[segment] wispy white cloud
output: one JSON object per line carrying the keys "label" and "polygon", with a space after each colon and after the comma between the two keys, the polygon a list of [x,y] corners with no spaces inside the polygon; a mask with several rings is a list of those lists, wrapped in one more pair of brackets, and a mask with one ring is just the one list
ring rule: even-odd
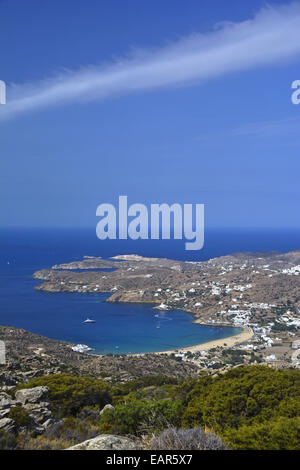
{"label": "wispy white cloud", "polygon": [[238,137],[265,138],[265,137],[270,138],[271,137],[275,139],[278,137],[286,136],[291,137],[297,137],[297,141],[299,141],[300,117],[290,117],[292,118],[277,119],[265,121],[259,121],[247,123],[246,124],[225,130],[217,130],[213,133],[206,132],[195,137],[195,140],[204,143],[213,143],[217,145],[223,145],[223,140],[229,138],[229,139]]}
{"label": "wispy white cloud", "polygon": [[296,117],[292,118],[280,119],[277,120],[261,121],[244,125],[234,129],[225,135],[235,137],[244,136],[255,136],[259,137],[264,136],[278,136],[290,134],[291,135],[295,134],[299,136],[300,118]]}
{"label": "wispy white cloud", "polygon": [[86,100],[100,100],[117,94],[187,84],[196,83],[229,73],[282,62],[300,57],[300,2],[295,2],[288,5],[277,7],[269,6],[258,12],[254,18],[238,23],[226,23],[221,25],[214,31],[203,34],[194,34],[154,51],[139,51],[135,54],[110,64],[86,67],[77,71],[65,71],[52,78],[29,84],[10,85],[7,92],[7,103],[0,108],[0,119],[5,120],[23,113],[65,103]]}

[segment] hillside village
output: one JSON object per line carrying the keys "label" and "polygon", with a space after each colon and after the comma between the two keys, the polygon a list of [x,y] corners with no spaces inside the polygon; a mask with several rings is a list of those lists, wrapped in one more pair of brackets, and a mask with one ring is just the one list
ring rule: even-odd
{"label": "hillside village", "polygon": [[153,303],[154,308],[163,312],[174,309],[180,309],[192,313],[198,323],[209,325],[234,325],[250,332],[247,339],[241,344],[226,340],[215,348],[188,348],[182,351],[173,351],[173,355],[180,360],[191,360],[200,367],[215,369],[243,363],[259,363],[264,362],[277,367],[300,367],[299,329],[300,323],[300,250],[286,253],[238,253],[217,258],[202,262],[187,262],[156,258],[146,258],[136,255],[120,255],[110,259],[97,258],[88,256],[80,261],[61,264],[34,273],[35,278],[43,281],[36,289],[51,292],[107,292],[111,294],[108,298],[107,302],[136,302]]}

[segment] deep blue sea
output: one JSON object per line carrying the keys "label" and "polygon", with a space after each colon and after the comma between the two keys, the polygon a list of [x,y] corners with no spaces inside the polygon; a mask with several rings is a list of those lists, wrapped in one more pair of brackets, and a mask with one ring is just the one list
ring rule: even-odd
{"label": "deep blue sea", "polygon": [[[108,257],[119,254],[132,253],[148,256],[195,261],[203,260],[239,251],[287,251],[300,248],[300,231],[294,230],[216,230],[206,230],[204,248],[199,251],[184,251],[184,241],[176,240],[145,240],[141,241],[123,240],[113,240],[101,241],[96,237],[94,229],[29,228],[0,230],[0,324],[24,328],[32,332],[56,339],[85,344],[91,347],[98,353],[129,353],[158,351],[172,349],[201,343],[230,336],[238,332],[239,328],[201,326],[193,323],[193,317],[189,314],[179,310],[164,312],[153,310],[151,305],[105,303],[106,294],[47,293],[34,290],[34,286],[40,282],[33,279],[32,274],[36,270],[50,267],[55,264],[82,259],[84,255]],[[97,323],[87,324],[81,323],[88,317],[95,319]]]}

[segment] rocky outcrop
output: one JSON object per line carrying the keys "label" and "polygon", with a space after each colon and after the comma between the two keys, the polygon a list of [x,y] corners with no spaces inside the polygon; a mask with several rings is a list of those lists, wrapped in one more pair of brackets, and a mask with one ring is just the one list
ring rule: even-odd
{"label": "rocky outcrop", "polygon": [[51,418],[52,413],[49,407],[49,403],[45,400],[48,394],[48,387],[42,386],[29,389],[24,389],[18,390],[15,394],[15,400],[11,396],[4,392],[0,392],[0,428],[8,432],[12,432],[16,430],[17,426],[13,420],[9,418],[11,410],[16,407],[22,407],[28,414],[29,419],[27,427],[41,434],[53,421]]}
{"label": "rocky outcrop", "polygon": [[81,443],[71,447],[65,450],[141,450],[144,448],[140,444],[130,439],[121,436],[109,435],[100,435],[92,439],[87,440]]}
{"label": "rocky outcrop", "polygon": [[4,409],[0,409],[0,419],[7,417],[9,415],[10,409],[8,408]]}
{"label": "rocky outcrop", "polygon": [[16,400],[18,404],[22,404],[23,408],[27,411],[30,418],[33,424],[41,434],[49,425],[49,421],[51,417],[52,413],[49,407],[49,403],[45,400],[47,397],[49,389],[45,386],[39,386],[29,389],[22,389],[17,391],[15,395]]}
{"label": "rocky outcrop", "polygon": [[0,394],[0,409],[7,408],[12,408],[10,407],[14,404],[14,400],[7,394],[3,392],[1,393]]}
{"label": "rocky outcrop", "polygon": [[40,402],[42,403],[35,403],[33,404],[29,403],[24,405],[24,407],[27,411],[28,412],[30,417],[34,422],[35,424],[40,425],[41,425],[50,418],[52,414],[50,410],[48,409],[49,403],[45,402]]}
{"label": "rocky outcrop", "polygon": [[9,395],[4,392],[1,392],[0,395],[0,420],[1,420],[8,417],[10,410],[16,403]]}
{"label": "rocky outcrop", "polygon": [[16,424],[13,419],[7,418],[4,418],[0,419],[0,430],[5,432],[7,433],[11,433],[15,432],[16,428],[17,428]]}
{"label": "rocky outcrop", "polygon": [[44,399],[45,399],[47,395],[49,390],[48,387],[44,386],[38,386],[40,387],[36,387],[29,389],[22,389],[17,391],[15,395],[16,400],[19,402],[24,405],[28,403],[34,404],[38,403]]}

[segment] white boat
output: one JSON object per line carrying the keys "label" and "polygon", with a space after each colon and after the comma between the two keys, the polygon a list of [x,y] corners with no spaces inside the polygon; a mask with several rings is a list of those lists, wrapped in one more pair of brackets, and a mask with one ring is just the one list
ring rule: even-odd
{"label": "white boat", "polygon": [[95,320],[87,318],[87,319],[82,322],[84,323],[95,323]]}
{"label": "white boat", "polygon": [[93,349],[88,346],[83,344],[78,344],[74,346],[71,349],[76,352],[84,353],[89,351]]}

